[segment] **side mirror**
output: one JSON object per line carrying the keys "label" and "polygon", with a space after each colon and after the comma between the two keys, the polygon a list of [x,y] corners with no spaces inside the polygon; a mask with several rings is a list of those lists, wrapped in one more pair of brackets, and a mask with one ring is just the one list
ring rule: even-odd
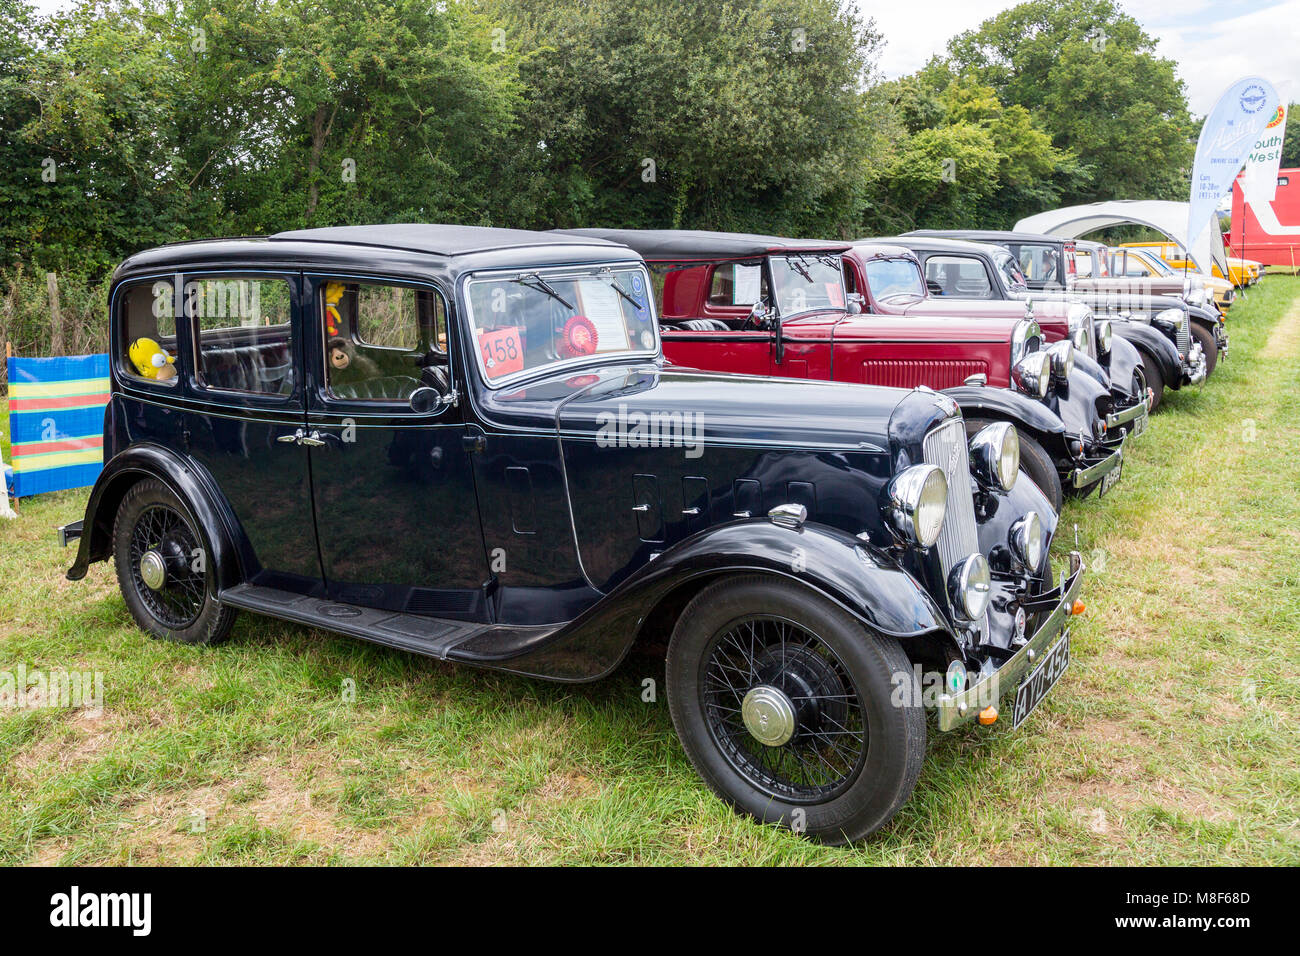
{"label": "side mirror", "polygon": [[856,293],[848,293],[846,297],[846,311],[850,314],[861,314],[865,312],[865,299],[863,295],[855,292]]}
{"label": "side mirror", "polygon": [[422,386],[415,389],[409,397],[409,404],[412,411],[418,413],[428,413],[438,410],[443,406],[455,404],[456,396],[454,391],[449,394],[443,393],[432,387]]}

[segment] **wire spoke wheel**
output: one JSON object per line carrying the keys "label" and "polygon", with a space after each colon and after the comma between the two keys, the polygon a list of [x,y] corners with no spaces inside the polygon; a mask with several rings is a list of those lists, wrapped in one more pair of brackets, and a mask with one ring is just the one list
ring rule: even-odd
{"label": "wire spoke wheel", "polygon": [[716,633],[705,654],[700,687],[702,708],[713,740],[732,767],[753,785],[771,796],[793,803],[822,802],[844,792],[857,778],[867,755],[869,734],[861,696],[843,662],[825,642],[799,623],[777,616],[758,615],[739,618]]}
{"label": "wire spoke wheel", "polygon": [[180,630],[192,625],[203,611],[207,591],[204,563],[195,564],[195,557],[201,555],[198,537],[180,511],[163,504],[150,504],[139,514],[131,531],[128,553],[133,583],[141,602],[150,615],[166,628]]}

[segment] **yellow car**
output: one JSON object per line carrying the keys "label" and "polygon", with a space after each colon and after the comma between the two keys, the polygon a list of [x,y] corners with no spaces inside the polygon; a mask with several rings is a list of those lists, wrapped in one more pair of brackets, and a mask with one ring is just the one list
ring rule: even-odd
{"label": "yellow car", "polygon": [[[1230,276],[1225,277],[1217,263],[1212,263],[1213,276],[1220,279],[1229,279],[1235,287],[1242,288],[1259,280],[1260,263],[1233,257],[1227,257]],[[1181,256],[1179,244],[1170,242],[1136,242],[1120,244],[1124,248],[1150,249],[1173,268],[1180,270],[1190,263]]]}
{"label": "yellow car", "polygon": [[[1181,274],[1157,254],[1155,250],[1137,247],[1138,244],[1131,244],[1127,247],[1114,249],[1113,270],[1116,275],[1150,279],[1174,277]],[[1189,276],[1198,280],[1200,284],[1210,295],[1221,312],[1226,312],[1235,300],[1235,290],[1233,284],[1225,279],[1196,272],[1189,272]]]}

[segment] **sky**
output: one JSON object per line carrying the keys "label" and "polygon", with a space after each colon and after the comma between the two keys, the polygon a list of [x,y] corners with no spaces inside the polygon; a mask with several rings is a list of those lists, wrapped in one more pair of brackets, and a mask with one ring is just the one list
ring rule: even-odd
{"label": "sky", "polygon": [[[1270,80],[1285,101],[1300,100],[1300,0],[1118,0],[1123,9],[1138,20],[1158,42],[1158,54],[1174,61],[1187,89],[1192,113],[1206,115],[1220,94],[1232,81],[1253,73]],[[874,18],[886,41],[878,67],[887,79],[905,75],[923,66],[931,56],[942,52],[951,37],[1016,4],[1000,0],[852,0],[864,14]],[[35,0],[35,7],[46,13],[71,7],[71,0]]]}

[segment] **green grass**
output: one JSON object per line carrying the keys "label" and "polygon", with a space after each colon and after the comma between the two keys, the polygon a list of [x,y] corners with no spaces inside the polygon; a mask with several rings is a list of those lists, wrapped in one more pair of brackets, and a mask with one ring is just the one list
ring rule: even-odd
{"label": "green grass", "polygon": [[[61,576],[72,555],[57,549],[52,528],[82,515],[84,491],[23,501],[20,520],[0,523],[0,670],[73,668],[104,673],[106,710],[97,720],[75,710],[0,711],[0,861],[88,863],[485,863],[878,864],[882,863],[1235,864],[1300,863],[1300,441],[1300,280],[1270,276],[1231,311],[1232,354],[1205,388],[1174,393],[1127,456],[1125,479],[1107,499],[1066,505],[1058,551],[1078,543],[1090,565],[1071,669],[1021,731],[971,729],[932,737],[927,763],[912,800],[882,834],[854,848],[826,848],[735,816],[696,779],[675,740],[665,701],[641,703],[641,680],[661,677],[661,662],[637,656],[606,682],[574,688],[454,667],[246,614],[228,644],[206,650],[149,641],[133,626],[106,564],[75,585]],[[348,679],[356,683],[354,703],[342,694]]]}

